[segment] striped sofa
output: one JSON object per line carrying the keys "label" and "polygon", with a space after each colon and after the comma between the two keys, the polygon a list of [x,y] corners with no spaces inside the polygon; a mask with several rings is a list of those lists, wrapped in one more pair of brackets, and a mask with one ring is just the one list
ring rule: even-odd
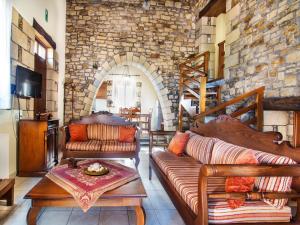
{"label": "striped sofa", "polygon": [[[296,193],[291,189],[294,172],[300,176],[300,171],[297,162],[288,157],[265,152],[244,147],[229,143],[214,137],[206,137],[189,131],[190,137],[183,156],[179,157],[168,151],[158,148],[153,147],[150,151],[150,164],[178,210],[187,224],[195,225],[220,224],[252,224],[250,223],[261,224],[292,223],[292,209],[288,203],[288,196],[284,195],[275,199],[269,199],[265,193],[276,193],[287,194]],[[254,176],[256,170],[258,170],[257,175],[262,174],[266,176],[255,176],[254,194],[245,193],[241,195],[246,197],[244,205],[234,209],[230,208],[227,201],[229,197],[225,190],[226,173],[236,176]],[[253,152],[260,165],[234,165],[237,158],[249,151]],[[288,176],[267,177],[268,174],[275,174],[271,169],[277,170],[281,173],[284,173]],[[245,168],[248,168],[250,174],[245,173]],[[286,172],[283,171],[278,165],[282,165]],[[276,164],[276,168],[269,167]],[[259,169],[264,167],[265,165],[265,170]],[[287,171],[294,171],[293,174]],[[234,194],[230,193],[233,199]]]}
{"label": "striped sofa", "polygon": [[[140,134],[139,129],[135,124],[124,119],[120,117],[109,114],[94,114],[94,115],[83,117],[80,120],[72,121],[72,123],[76,123],[87,124],[87,135],[88,141],[80,142],[69,142],[70,137],[68,129],[68,126],[64,126],[61,130],[62,130],[62,146],[63,158],[75,157],[76,158],[135,158],[136,167],[139,163],[139,153],[140,147],[139,136]],[[130,143],[126,142],[119,142],[120,130],[120,126],[132,126],[136,127],[136,133],[134,142]]]}

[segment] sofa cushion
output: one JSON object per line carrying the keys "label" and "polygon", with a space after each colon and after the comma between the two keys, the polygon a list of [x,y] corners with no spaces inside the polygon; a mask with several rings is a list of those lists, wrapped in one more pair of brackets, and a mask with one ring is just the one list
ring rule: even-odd
{"label": "sofa cushion", "polygon": [[[258,177],[255,184],[256,188],[261,192],[291,192],[292,177]],[[275,155],[258,151],[255,151],[255,155],[258,160],[260,164],[277,164],[281,165],[286,164],[296,164],[296,162],[291,159],[287,157]],[[264,199],[265,202],[278,208],[282,208],[287,203],[288,199]]]}
{"label": "sofa cushion", "polygon": [[169,144],[168,149],[171,152],[178,156],[181,156],[183,153],[186,147],[187,143],[189,139],[190,138],[188,133],[184,133],[177,131],[176,133]]}
{"label": "sofa cushion", "polygon": [[235,145],[228,143],[218,139],[216,139],[216,140],[213,147],[211,160],[210,163],[211,164],[235,164],[236,160],[248,151],[249,149]]}
{"label": "sofa cushion", "polygon": [[122,142],[126,142],[130,143],[134,142],[136,130],[136,128],[132,126],[120,126],[119,129],[119,141]]}
{"label": "sofa cushion", "polygon": [[72,151],[100,151],[101,149],[101,141],[97,140],[88,140],[90,141],[82,142],[68,142],[66,145],[66,149]]}
{"label": "sofa cushion", "polygon": [[188,142],[186,148],[186,153],[190,156],[204,164],[209,164],[215,139],[213,138],[208,137],[204,137],[200,135],[193,133]]}
{"label": "sofa cushion", "polygon": [[73,123],[75,124],[71,124],[67,127],[69,127],[70,137],[70,141],[73,142],[86,141],[88,140],[87,135],[87,125],[85,124],[77,124]]}
{"label": "sofa cushion", "polygon": [[163,172],[163,173],[167,175],[170,169],[175,167],[178,168],[185,168],[188,164],[190,167],[197,168],[201,164],[192,158],[188,156],[185,155],[181,157],[179,157],[172,153],[167,151],[156,151],[152,153],[153,160],[154,159],[160,168]]}
{"label": "sofa cushion", "polygon": [[131,143],[115,141],[104,141],[103,143],[102,141],[102,146],[101,151],[104,152],[128,152],[135,151],[136,149],[136,144],[135,142]]}
{"label": "sofa cushion", "polygon": [[87,127],[87,135],[89,140],[100,140],[104,141],[109,140],[118,140],[119,138],[119,126],[115,126],[103,124],[88,124]]}
{"label": "sofa cushion", "polygon": [[262,201],[246,201],[244,205],[238,208],[234,209],[230,209],[227,202],[220,200],[216,199],[214,200],[210,200],[208,204],[208,220],[209,224],[220,224],[243,223],[263,223],[270,224],[278,222],[290,222],[291,214],[291,208],[287,206],[283,207],[282,209],[278,209],[271,206],[267,204]]}

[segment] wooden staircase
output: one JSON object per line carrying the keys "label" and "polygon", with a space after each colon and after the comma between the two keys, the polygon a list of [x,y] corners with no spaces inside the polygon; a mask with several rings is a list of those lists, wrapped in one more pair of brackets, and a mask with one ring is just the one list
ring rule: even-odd
{"label": "wooden staircase", "polygon": [[184,112],[187,112],[190,117],[193,117],[200,113],[205,112],[208,105],[218,105],[221,101],[221,86],[223,83],[223,79],[208,80],[208,69],[210,54],[209,52],[205,52],[200,54],[194,55],[190,57],[184,62],[179,65],[180,72],[179,91],[180,102],[179,103],[178,126],[178,130],[183,130],[183,122]]}

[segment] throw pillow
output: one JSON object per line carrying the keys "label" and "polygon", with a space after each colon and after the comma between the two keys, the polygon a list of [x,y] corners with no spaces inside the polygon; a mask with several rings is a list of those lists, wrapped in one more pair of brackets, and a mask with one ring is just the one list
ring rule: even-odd
{"label": "throw pillow", "polygon": [[[228,192],[248,192],[252,191],[255,183],[256,179],[255,177],[227,177],[225,183],[225,191]],[[258,161],[255,156],[253,151],[249,150],[246,150],[244,154],[238,155],[240,156],[236,159],[235,164],[258,164]],[[234,209],[244,205],[245,201],[245,199],[228,199],[227,201],[229,205],[230,208]]]}
{"label": "throw pillow", "polygon": [[136,128],[131,126],[121,126],[119,129],[119,141],[122,142],[126,142],[130,143],[134,142],[135,135],[136,131]]}
{"label": "throw pillow", "polygon": [[70,137],[71,135],[70,141],[73,142],[79,141],[79,142],[83,141],[87,141],[88,140],[87,135],[87,125],[85,124],[70,124],[69,127]]}
{"label": "throw pillow", "polygon": [[189,135],[188,133],[176,132],[175,136],[174,136],[169,144],[168,149],[173,153],[178,156],[182,155],[184,151],[186,146],[189,139]]}

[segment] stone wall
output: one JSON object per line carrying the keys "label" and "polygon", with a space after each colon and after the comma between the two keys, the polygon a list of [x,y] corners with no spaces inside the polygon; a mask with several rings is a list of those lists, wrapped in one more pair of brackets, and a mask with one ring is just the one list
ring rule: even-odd
{"label": "stone wall", "polygon": [[[265,97],[271,97],[300,96],[300,43],[299,39],[300,31],[300,19],[299,21],[300,4],[300,0],[248,0],[232,1],[227,0],[227,13],[228,23],[226,39],[225,60],[225,78],[226,84],[223,90],[225,100],[231,98],[260,86],[266,86],[266,90]],[[235,1],[235,5],[231,4]]]}
{"label": "stone wall", "polygon": [[[16,9],[13,8],[12,16],[11,59],[11,83],[16,85],[16,68],[18,65],[34,70],[34,57],[35,29],[18,13]],[[58,100],[57,92],[58,70],[57,60],[58,56],[56,51],[52,49],[48,49],[47,68],[46,96],[46,108],[47,112],[51,113],[55,117],[57,117],[57,98]],[[20,109],[22,112],[22,117],[34,119],[34,99],[30,98],[26,99],[22,98],[17,99],[14,94],[12,97],[13,104],[12,105],[13,109]]]}
{"label": "stone wall", "polygon": [[[170,1],[154,0],[150,1],[150,9],[147,11],[142,8],[142,2],[137,0],[116,0],[112,1],[104,0],[99,3],[91,3],[87,0],[69,0],[67,3],[67,23],[66,54],[66,78],[75,82],[74,105],[74,118],[89,113],[90,105],[96,91],[99,86],[99,79],[96,78],[99,73],[104,73],[110,69],[116,64],[125,59],[132,62],[142,65],[149,70],[150,74],[157,86],[158,92],[162,90],[167,95],[167,100],[165,105],[172,114],[176,115],[178,108],[178,64],[185,57],[194,52],[195,40],[194,17],[191,5],[191,1]],[[72,112],[71,91],[68,87],[65,95],[66,99],[65,108],[65,121],[70,120]],[[173,124],[177,123],[177,119],[173,116]],[[98,68],[93,68],[94,63]]]}

